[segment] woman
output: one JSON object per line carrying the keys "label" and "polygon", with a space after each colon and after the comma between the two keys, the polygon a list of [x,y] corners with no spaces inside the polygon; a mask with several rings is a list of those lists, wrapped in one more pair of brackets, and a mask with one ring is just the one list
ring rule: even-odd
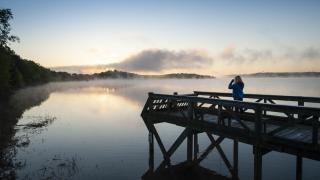
{"label": "woman", "polygon": [[243,95],[244,97],[243,92],[244,84],[240,76],[236,76],[234,79],[233,78],[229,84],[228,88],[233,90],[233,96],[234,100],[237,100],[242,101],[243,99]]}

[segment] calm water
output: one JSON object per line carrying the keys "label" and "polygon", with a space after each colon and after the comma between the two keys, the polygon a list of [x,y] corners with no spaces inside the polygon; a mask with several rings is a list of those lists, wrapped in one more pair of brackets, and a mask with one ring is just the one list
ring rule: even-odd
{"label": "calm water", "polygon": [[[15,174],[18,179],[43,179],[47,178],[70,179],[139,179],[148,168],[148,145],[147,130],[140,116],[141,111],[147,97],[147,92],[172,93],[176,91],[180,93],[189,93],[195,90],[228,92],[227,86],[229,79],[220,79],[210,80],[111,80],[87,82],[53,83],[43,86],[28,88],[20,91],[11,99],[11,105],[15,108],[24,110],[17,124],[12,138],[16,144],[7,148],[7,152],[15,166]],[[320,97],[320,79],[312,78],[287,78],[283,79],[270,78],[266,79],[245,79],[245,92],[252,93],[312,96]],[[273,152],[263,156],[263,179],[295,179],[295,156]],[[253,178],[253,160],[252,147],[245,144],[240,144],[239,160],[240,178],[245,180]],[[162,124],[156,126],[166,146],[168,148],[183,129],[170,125]],[[320,178],[320,162],[305,159],[303,166],[303,179],[315,180]],[[228,175],[227,168],[215,150],[202,164],[203,166],[214,170],[222,174]],[[173,157],[172,162],[177,163],[186,159],[186,150],[184,142]],[[231,154],[232,146],[231,141],[225,140],[221,145],[231,161]],[[205,136],[199,136],[200,152],[204,151],[209,142]],[[160,150],[156,149],[156,162],[159,163],[162,157]],[[36,126],[36,122],[46,122],[41,126]]]}

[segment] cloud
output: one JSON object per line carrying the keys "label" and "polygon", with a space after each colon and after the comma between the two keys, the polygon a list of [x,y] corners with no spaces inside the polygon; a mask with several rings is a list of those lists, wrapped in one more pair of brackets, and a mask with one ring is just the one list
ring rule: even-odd
{"label": "cloud", "polygon": [[306,49],[301,53],[301,57],[302,59],[313,60],[320,60],[320,48],[319,48],[310,47]]}
{"label": "cloud", "polygon": [[234,58],[235,54],[235,46],[231,45],[232,46],[228,46],[225,48],[224,49],[221,54],[221,57],[224,59],[229,59]]}
{"label": "cloud", "polygon": [[90,53],[95,54],[99,52],[100,50],[97,48],[89,48],[88,51]]}
{"label": "cloud", "polygon": [[235,63],[239,64],[246,63],[250,63],[261,60],[272,59],[273,57],[272,51],[270,50],[260,50],[250,49],[238,50],[234,47],[236,46],[227,46],[218,56],[223,60],[228,62],[229,63]]}
{"label": "cloud", "polygon": [[275,62],[275,63],[280,60],[284,60],[289,62],[300,61],[314,61],[319,60],[320,62],[320,48],[310,47],[301,50],[297,50],[293,48],[283,49],[272,50],[266,49],[245,49],[239,50],[237,49],[233,46],[228,46],[216,57],[221,60],[225,61],[229,64],[243,64],[257,62]]}
{"label": "cloud", "polygon": [[316,60],[320,60],[320,48],[311,47],[307,47],[309,48],[306,48],[301,51],[292,50],[287,52],[286,55],[287,58],[295,60],[309,60],[313,61]]}
{"label": "cloud", "polygon": [[135,55],[130,57],[119,63],[110,64],[111,67],[122,70],[131,71],[157,72],[168,71],[168,70],[179,69],[183,70],[207,68],[209,66],[213,64],[213,59],[208,56],[206,52],[197,50],[179,51],[173,51],[157,49],[151,50],[145,50]]}

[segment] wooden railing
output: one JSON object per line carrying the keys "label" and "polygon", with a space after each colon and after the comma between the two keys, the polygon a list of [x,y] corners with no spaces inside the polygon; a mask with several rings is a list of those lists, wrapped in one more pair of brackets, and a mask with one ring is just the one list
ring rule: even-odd
{"label": "wooden railing", "polygon": [[[268,103],[275,104],[274,100],[275,102],[276,100],[285,101],[289,101],[296,102],[296,104],[300,106],[304,106],[304,103],[320,103],[320,98],[318,97],[297,96],[290,96],[278,95],[274,95],[254,94],[244,94],[244,99],[255,99],[257,103],[258,102]],[[198,91],[194,91],[194,94],[197,96],[206,96],[210,98],[217,98],[217,99],[225,97],[232,97],[232,94],[230,93],[212,92]]]}

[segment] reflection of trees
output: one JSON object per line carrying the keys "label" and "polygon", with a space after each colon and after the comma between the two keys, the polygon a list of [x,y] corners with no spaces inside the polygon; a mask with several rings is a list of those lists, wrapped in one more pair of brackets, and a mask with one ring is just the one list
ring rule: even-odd
{"label": "reflection of trees", "polygon": [[[3,102],[0,101],[0,172],[0,179],[5,176],[8,177],[15,177],[14,170],[24,166],[26,162],[14,162],[15,152],[16,154],[16,148],[21,148],[29,146],[29,137],[23,137],[18,141],[15,137],[18,128],[22,129],[27,127],[31,128],[38,127],[39,123],[30,124],[25,126],[16,126],[17,122],[22,116],[25,111],[33,107],[41,105],[41,103],[48,99],[51,93],[57,92],[70,93],[98,93],[105,94],[107,93],[123,97],[128,100],[138,104],[142,106],[147,97],[147,92],[153,91],[154,92],[164,92],[165,90],[161,89],[161,84],[153,83],[149,83],[152,81],[144,80],[97,80],[99,81],[67,82],[61,82],[51,83],[44,85],[25,88],[18,91],[13,95],[7,101]],[[65,167],[69,167],[67,162]],[[46,117],[41,117],[42,119],[46,119]]]}
{"label": "reflection of trees", "polygon": [[[75,90],[81,91],[85,88],[96,86],[112,88],[114,92],[117,88],[127,87],[127,85],[122,83],[106,84],[108,85],[103,86],[104,83],[96,81],[96,84],[85,82],[80,82],[50,83],[46,85],[41,86],[29,87],[18,91],[7,100],[5,101],[0,101],[0,170],[0,179],[15,179],[15,170],[20,168],[24,166],[26,162],[14,162],[14,158],[16,154],[16,147],[25,147],[29,145],[29,136],[23,136],[16,138],[15,137],[17,130],[16,125],[18,121],[22,116],[25,111],[33,107],[38,106],[43,102],[48,99],[52,92],[57,92]],[[52,121],[46,117],[39,117],[45,121],[38,120],[35,122],[20,127],[24,130],[30,130],[39,132],[42,129],[36,129],[50,124]],[[69,167],[68,162],[70,161],[65,161],[66,166],[61,166],[64,164],[59,164],[60,170],[64,167]]]}
{"label": "reflection of trees", "polygon": [[[16,94],[9,98],[9,100],[0,102],[0,162],[0,178],[15,178],[14,169],[17,169],[23,167],[25,163],[23,162],[14,162],[13,159],[16,153],[16,145],[17,141],[14,138],[16,131],[15,126],[19,119],[22,115],[24,111],[33,107],[39,105],[49,97],[49,91],[39,91],[34,93],[24,94],[29,91],[34,92],[30,89],[25,89],[17,92]],[[20,144],[23,145],[24,143]]]}

